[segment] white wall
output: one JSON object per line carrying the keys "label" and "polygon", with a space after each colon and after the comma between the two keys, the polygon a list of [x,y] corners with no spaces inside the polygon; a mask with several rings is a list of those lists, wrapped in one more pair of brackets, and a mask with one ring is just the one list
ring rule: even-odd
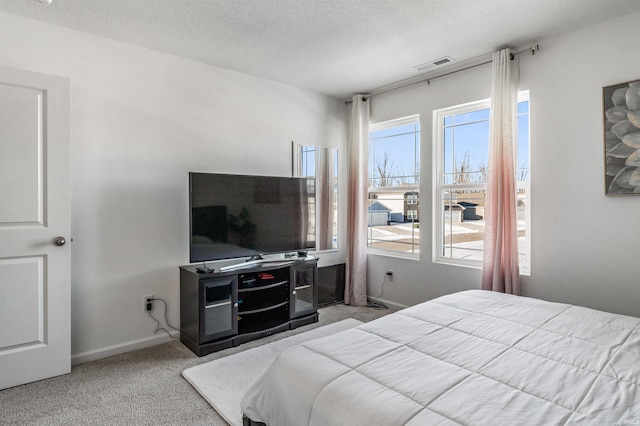
{"label": "white wall", "polygon": [[[159,342],[163,334],[154,335],[155,324],[142,309],[142,296],[150,293],[169,302],[169,323],[179,327],[179,297],[178,266],[188,263],[188,171],[207,171],[287,176],[291,174],[291,141],[337,147],[343,152],[346,132],[344,103],[339,100],[191,61],[0,12],[0,62],[5,65],[37,72],[68,77],[71,81],[72,267],[72,354],[76,363]],[[342,260],[343,252],[322,256],[323,261]],[[154,311],[157,317],[162,317],[162,303],[156,302]]]}
{"label": "white wall", "polygon": [[[640,52],[635,41],[640,23],[640,12],[542,41],[536,56],[520,54],[520,90],[530,90],[531,110],[532,275],[523,279],[523,295],[556,301],[567,302],[619,313],[640,316],[640,196],[608,197],[604,195],[604,177],[602,87],[640,78]],[[369,294],[380,295],[380,285],[388,268],[394,269],[394,282],[385,284],[382,299],[407,306],[450,292],[480,287],[480,270],[433,264],[430,243],[432,211],[430,178],[432,171],[432,110],[486,98],[490,96],[490,64],[432,81],[430,85],[416,85],[372,97],[372,123],[417,113],[421,115],[423,184],[420,192],[428,197],[421,197],[421,260],[413,261],[369,254]]]}

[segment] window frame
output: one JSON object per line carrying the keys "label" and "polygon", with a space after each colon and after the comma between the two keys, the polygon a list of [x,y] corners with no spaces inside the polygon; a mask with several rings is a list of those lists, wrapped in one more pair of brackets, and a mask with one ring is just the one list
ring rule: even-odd
{"label": "window frame", "polygon": [[[367,195],[367,204],[366,219],[369,224],[369,211],[368,207],[371,193],[392,193],[414,191],[418,193],[418,197],[412,205],[417,212],[419,220],[420,210],[419,196],[423,173],[422,172],[421,156],[422,146],[422,126],[419,113],[407,116],[375,123],[370,123],[368,131],[369,148],[370,148],[371,134],[377,131],[384,130],[407,125],[418,125],[418,130],[419,134],[416,143],[418,149],[417,156],[414,148],[414,159],[418,166],[418,173],[419,183],[411,185],[398,185],[390,187],[384,187],[368,186]],[[418,247],[414,253],[409,253],[396,250],[373,247],[369,246],[369,233],[367,230],[366,249],[368,254],[374,254],[413,260],[420,260],[420,236],[415,243],[415,236],[412,236],[413,240],[413,245]],[[368,152],[367,159],[367,181],[369,182],[371,178],[369,174],[371,167],[370,162],[372,157],[370,152]],[[406,203],[407,199],[403,197],[403,203]],[[413,221],[410,223],[419,223],[419,221]]]}
{"label": "window frame", "polygon": [[[491,108],[491,98],[435,110],[433,114],[433,153],[434,157],[433,178],[433,217],[432,230],[434,238],[432,248],[434,263],[475,268],[482,268],[482,260],[458,259],[443,255],[445,234],[444,235],[445,206],[443,194],[445,190],[485,189],[486,194],[487,183],[473,183],[459,184],[455,183],[445,184],[445,164],[444,117],[467,113]],[[531,265],[531,197],[530,185],[531,177],[531,133],[530,128],[531,110],[529,91],[520,91],[518,95],[517,104],[529,100],[528,117],[529,138],[527,146],[528,153],[528,179],[524,181],[516,181],[516,199],[522,189],[526,195],[526,202],[524,208],[526,221],[525,226],[525,239],[523,244],[519,246],[526,261],[520,263],[520,275],[530,275]],[[520,165],[516,164],[515,170],[516,174],[520,171]],[[517,113],[518,118],[521,113]]]}

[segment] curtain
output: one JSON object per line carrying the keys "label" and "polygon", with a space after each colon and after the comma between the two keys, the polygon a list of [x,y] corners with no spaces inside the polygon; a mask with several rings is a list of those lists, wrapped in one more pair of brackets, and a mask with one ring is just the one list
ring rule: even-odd
{"label": "curtain", "polygon": [[482,286],[483,289],[520,295],[516,208],[516,173],[515,164],[516,160],[517,90],[517,79],[511,69],[512,65],[510,49],[504,49],[493,53],[490,128],[485,233],[483,261]]}
{"label": "curtain", "polygon": [[316,160],[316,180],[317,202],[316,208],[318,211],[318,227],[319,233],[318,249],[322,250],[333,248],[334,203],[335,205],[334,186],[334,159],[332,155],[333,151],[331,148],[318,147],[316,150],[317,159]]}
{"label": "curtain", "polygon": [[366,250],[367,225],[368,161],[368,138],[370,111],[369,103],[364,95],[355,95],[353,98],[350,124],[348,138],[348,193],[347,244],[346,274],[345,285],[345,303],[355,306],[367,306],[366,270],[367,263]]}

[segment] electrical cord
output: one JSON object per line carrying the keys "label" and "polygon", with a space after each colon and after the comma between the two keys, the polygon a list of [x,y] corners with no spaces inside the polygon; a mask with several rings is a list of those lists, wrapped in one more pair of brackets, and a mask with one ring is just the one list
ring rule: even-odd
{"label": "electrical cord", "polygon": [[[176,331],[180,332],[180,330],[170,325],[167,316],[168,306],[167,302],[163,299],[159,298],[152,298],[151,301],[159,301],[163,302],[165,307],[164,314],[165,323],[166,323],[168,327]],[[151,311],[147,311],[148,315],[152,319],[156,322],[156,329],[154,332],[154,334],[161,330],[167,333],[171,339],[175,339],[179,338],[173,336],[164,328],[160,326],[160,321],[155,318],[151,315]]]}
{"label": "electrical cord", "polygon": [[[382,303],[369,300],[368,301],[367,306],[379,310],[388,309],[388,307]],[[386,274],[385,277],[382,282],[380,288],[381,288],[381,292],[378,296],[374,296],[374,298],[380,298],[383,296],[384,292],[384,285],[387,279],[387,278]]]}

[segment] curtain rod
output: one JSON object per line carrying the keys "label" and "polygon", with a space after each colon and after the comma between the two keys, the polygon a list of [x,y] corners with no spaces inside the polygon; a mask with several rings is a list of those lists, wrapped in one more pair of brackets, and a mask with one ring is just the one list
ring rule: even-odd
{"label": "curtain rod", "polygon": [[[375,93],[373,94],[377,95],[385,93],[395,90],[426,82],[428,86],[431,81],[436,79],[471,69],[491,63],[492,63],[492,60],[488,60],[483,62],[448,72],[443,74],[439,74],[429,78],[425,78],[420,80],[411,82],[384,90]],[[539,45],[535,44],[534,46],[515,52],[511,53],[511,60],[514,60],[516,56],[524,52],[529,52],[534,56],[539,49]],[[351,101],[345,101],[345,105],[353,102]],[[366,100],[364,96],[362,100]]]}

